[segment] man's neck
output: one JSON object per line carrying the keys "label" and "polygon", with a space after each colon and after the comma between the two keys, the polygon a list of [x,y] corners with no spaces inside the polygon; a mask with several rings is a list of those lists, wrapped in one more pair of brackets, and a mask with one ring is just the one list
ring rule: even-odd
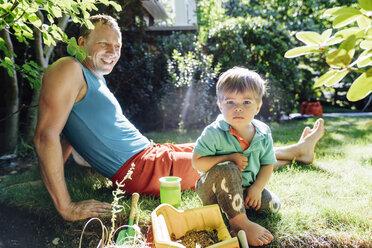
{"label": "man's neck", "polygon": [[88,63],[86,58],[82,63],[84,67],[85,67],[89,70],[99,79],[103,78],[103,75],[101,75],[94,70],[92,66],[91,66],[89,62]]}

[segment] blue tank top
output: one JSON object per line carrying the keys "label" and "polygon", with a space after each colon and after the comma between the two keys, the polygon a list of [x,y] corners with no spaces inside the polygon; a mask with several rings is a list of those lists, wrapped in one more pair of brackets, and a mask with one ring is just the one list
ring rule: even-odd
{"label": "blue tank top", "polygon": [[62,132],[73,147],[92,167],[105,177],[111,178],[129,158],[148,147],[151,142],[137,130],[128,120],[123,114],[120,106],[117,100],[107,87],[106,82],[104,78],[98,79],[92,72],[81,65],[87,85],[87,91],[85,97],[80,101],[74,104],[65,126]]}

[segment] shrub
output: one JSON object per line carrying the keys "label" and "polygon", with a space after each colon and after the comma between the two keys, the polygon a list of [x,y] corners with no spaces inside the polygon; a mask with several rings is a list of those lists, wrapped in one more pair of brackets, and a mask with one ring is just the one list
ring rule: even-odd
{"label": "shrub", "polygon": [[312,95],[311,89],[301,87],[303,75],[307,70],[302,70],[295,65],[299,62],[285,60],[283,56],[286,50],[292,46],[293,40],[290,35],[289,31],[279,24],[265,20],[259,17],[238,17],[236,18],[231,18],[221,23],[210,31],[209,36],[206,43],[208,52],[214,55],[214,64],[220,63],[223,71],[238,65],[247,67],[256,71],[269,81],[269,87],[267,97],[264,101],[264,105],[261,111],[261,116],[265,118],[278,120],[282,114],[291,112],[299,98],[299,93],[303,94],[302,90],[310,90],[306,94]]}

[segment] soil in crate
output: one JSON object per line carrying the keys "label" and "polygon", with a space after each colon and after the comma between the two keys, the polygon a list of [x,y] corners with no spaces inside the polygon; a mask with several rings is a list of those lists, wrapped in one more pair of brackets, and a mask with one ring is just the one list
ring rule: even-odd
{"label": "soil in crate", "polygon": [[174,234],[172,232],[171,236],[171,240],[175,242],[177,242],[183,245],[187,248],[204,248],[220,242],[222,242],[218,239],[217,230],[203,230],[201,231],[190,231],[188,232],[183,236],[178,239],[176,239]]}

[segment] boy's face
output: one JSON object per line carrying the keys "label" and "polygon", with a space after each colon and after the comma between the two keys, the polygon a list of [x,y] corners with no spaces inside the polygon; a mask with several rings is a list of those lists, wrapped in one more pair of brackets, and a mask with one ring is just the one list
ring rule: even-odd
{"label": "boy's face", "polygon": [[248,90],[243,91],[245,92],[223,92],[221,99],[219,99],[218,104],[220,110],[224,117],[225,121],[231,125],[235,129],[247,127],[253,119],[255,115],[259,112],[262,102],[257,102],[256,98],[256,94]]}

